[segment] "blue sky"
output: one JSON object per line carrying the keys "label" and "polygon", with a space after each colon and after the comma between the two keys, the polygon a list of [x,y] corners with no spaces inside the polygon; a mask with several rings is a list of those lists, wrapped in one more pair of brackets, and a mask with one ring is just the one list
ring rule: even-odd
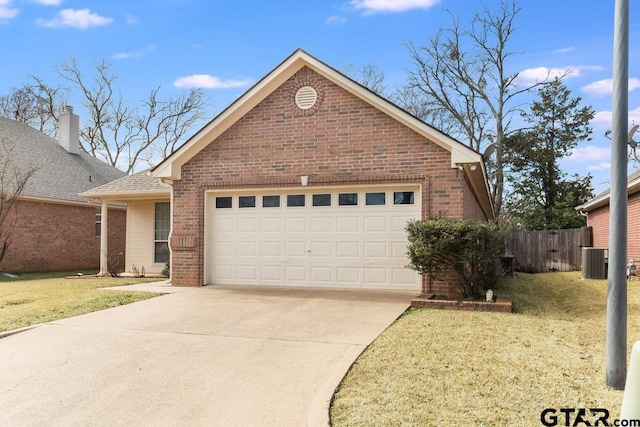
{"label": "blue sky", "polygon": [[[226,0],[112,0],[101,2],[73,0],[0,0],[0,95],[19,85],[32,74],[56,83],[55,66],[73,56],[88,69],[92,61],[105,59],[113,64],[120,88],[128,100],[135,103],[157,85],[162,85],[162,95],[176,95],[186,87],[204,87],[211,100],[211,115],[218,113],[299,47],[324,62],[338,69],[376,65],[385,75],[387,89],[402,86],[412,65],[405,44],[409,41],[421,46],[442,26],[449,26],[451,21],[444,9],[450,9],[463,20],[482,7],[481,1],[455,0],[289,0],[260,1]],[[614,1],[554,0],[521,1],[522,10],[516,22],[518,28],[510,47],[519,53],[508,64],[509,72],[519,72],[523,81],[534,79],[549,70],[571,70],[565,83],[575,96],[582,96],[584,105],[592,105],[597,113],[592,123],[594,130],[592,141],[583,142],[562,165],[570,173],[592,173],[597,193],[607,188],[610,174],[610,141],[603,136],[611,122],[611,91]],[[630,26],[629,121],[640,124],[640,38],[640,23],[632,19]],[[495,11],[499,0],[485,0],[484,4]],[[631,16],[638,12],[631,1]]]}

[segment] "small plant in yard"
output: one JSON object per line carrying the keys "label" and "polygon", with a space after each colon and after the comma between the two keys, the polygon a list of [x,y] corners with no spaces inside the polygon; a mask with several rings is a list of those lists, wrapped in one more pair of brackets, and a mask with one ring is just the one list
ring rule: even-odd
{"label": "small plant in yard", "polygon": [[160,274],[164,277],[170,278],[170,261],[166,261],[165,266]]}
{"label": "small plant in yard", "polygon": [[142,266],[139,268],[134,264],[132,264],[132,272],[134,277],[139,278],[144,278],[146,274],[144,266]]}
{"label": "small plant in yard", "polygon": [[123,266],[124,262],[124,254],[121,252],[116,252],[108,254],[107,259],[107,268],[108,272],[111,277],[119,277],[124,270]]}
{"label": "small plant in yard", "polygon": [[489,289],[495,288],[500,278],[501,272],[496,266],[496,261],[503,253],[503,234],[499,227],[492,223],[474,220],[459,220],[442,217],[435,217],[424,220],[412,221],[406,227],[409,242],[408,251],[410,262],[409,267],[423,275],[428,274],[431,278],[436,278],[448,268],[452,269],[457,275],[461,283],[463,297],[476,299],[483,295]]}

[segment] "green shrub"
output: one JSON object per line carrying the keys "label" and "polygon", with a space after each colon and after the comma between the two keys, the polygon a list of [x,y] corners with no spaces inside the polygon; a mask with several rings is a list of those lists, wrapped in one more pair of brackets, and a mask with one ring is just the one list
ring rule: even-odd
{"label": "green shrub", "polygon": [[170,276],[170,261],[166,261],[165,266],[160,274],[164,277],[169,278]]}
{"label": "green shrub", "polygon": [[423,275],[428,274],[433,280],[447,268],[454,269],[461,283],[463,297],[476,299],[485,293],[487,289],[494,289],[499,280],[501,271],[498,267],[498,260],[503,253],[504,238],[501,230],[496,224],[474,220],[457,220],[448,218],[438,217],[424,220],[412,221],[406,227],[409,242],[408,251],[410,262],[409,267]]}

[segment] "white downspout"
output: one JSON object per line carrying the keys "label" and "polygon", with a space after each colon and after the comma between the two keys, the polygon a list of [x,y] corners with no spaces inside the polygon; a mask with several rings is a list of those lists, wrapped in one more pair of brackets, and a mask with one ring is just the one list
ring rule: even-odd
{"label": "white downspout", "polygon": [[101,214],[100,249],[100,274],[98,275],[104,276],[108,275],[108,210],[106,201],[102,201],[101,208]]}
{"label": "white downspout", "polygon": [[167,279],[168,283],[172,283],[172,276],[171,271],[173,271],[173,263],[171,246],[170,241],[171,243],[171,238],[173,231],[173,209],[174,205],[173,198],[173,180],[164,179],[160,179],[161,184],[170,188],[171,189],[170,196],[170,220],[169,241],[170,261],[169,278]]}

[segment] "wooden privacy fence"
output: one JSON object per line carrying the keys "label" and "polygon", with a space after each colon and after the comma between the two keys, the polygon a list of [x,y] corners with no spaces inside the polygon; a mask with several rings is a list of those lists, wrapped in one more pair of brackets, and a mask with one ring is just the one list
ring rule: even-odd
{"label": "wooden privacy fence", "polygon": [[573,229],[533,231],[511,231],[507,233],[505,240],[506,253],[514,257],[513,261],[515,270],[530,273],[535,273],[553,271],[576,271],[581,270],[581,247],[592,247],[592,231],[591,226]]}

